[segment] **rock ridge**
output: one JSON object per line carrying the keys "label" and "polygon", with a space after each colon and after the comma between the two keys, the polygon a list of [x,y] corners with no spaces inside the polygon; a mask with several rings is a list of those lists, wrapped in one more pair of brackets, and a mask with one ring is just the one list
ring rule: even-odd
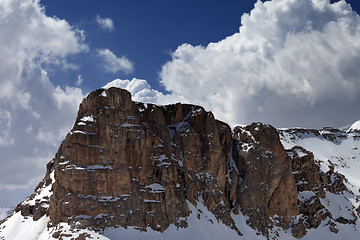
{"label": "rock ridge", "polygon": [[[196,205],[201,202],[219,221],[237,232],[240,237],[242,233],[232,217],[241,213],[247,217],[247,224],[269,239],[277,228],[289,229],[294,237],[299,238],[305,235],[308,229],[316,228],[323,222],[327,220],[331,231],[336,232],[338,223],[355,224],[360,211],[354,211],[355,207],[351,205],[351,217],[338,217],[331,214],[323,200],[329,194],[346,193],[356,195],[346,187],[344,176],[331,169],[326,172],[321,171],[313,153],[297,145],[285,150],[281,137],[285,134],[293,134],[294,138],[307,130],[289,130],[285,132],[268,125],[260,123],[236,127],[232,130],[228,124],[215,119],[214,115],[200,106],[179,103],[163,106],[132,101],[129,91],[117,88],[96,90],[88,95],[80,105],[75,124],[62,143],[54,158],[47,166],[47,174],[33,194],[15,209],[24,216],[31,216],[35,221],[46,215],[50,217],[49,227],[65,222],[76,228],[89,228],[99,231],[112,227],[132,227],[144,231],[149,228],[163,233],[171,224],[181,229],[188,226],[187,218],[191,213],[189,204]],[[330,141],[341,141],[345,133],[323,128],[323,132],[309,130],[309,134],[323,137]],[[44,191],[49,191],[49,195],[44,195]]]}

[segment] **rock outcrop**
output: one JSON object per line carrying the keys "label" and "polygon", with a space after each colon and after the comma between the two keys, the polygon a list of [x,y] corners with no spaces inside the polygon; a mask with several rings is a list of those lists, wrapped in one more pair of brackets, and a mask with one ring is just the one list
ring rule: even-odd
{"label": "rock outcrop", "polygon": [[260,123],[254,123],[244,128],[236,127],[234,130],[234,138],[237,142],[237,149],[239,149],[236,159],[243,180],[240,185],[238,193],[238,201],[243,213],[249,216],[249,225],[254,227],[267,236],[269,228],[273,223],[270,218],[276,216],[276,220],[282,228],[287,229],[292,217],[297,215],[299,211],[297,200],[297,190],[292,172],[291,159],[289,159],[280,141],[278,133],[276,129],[268,125],[264,125]]}
{"label": "rock outcrop", "polygon": [[[336,233],[338,232],[337,223],[344,224],[350,224],[355,225],[359,215],[352,204],[349,199],[353,199],[358,203],[359,197],[345,186],[346,180],[343,175],[335,171],[333,163],[328,159],[328,163],[329,170],[325,172],[320,170],[320,162],[316,162],[313,153],[299,146],[295,146],[286,151],[292,163],[292,169],[298,193],[298,198],[299,214],[296,222],[293,226],[293,236],[299,238],[305,235],[308,229],[315,229],[319,227],[322,222],[326,221],[330,231]],[[319,130],[290,129],[281,132],[291,133],[292,137],[290,139],[294,140],[308,137],[315,136],[323,141],[327,141],[338,146],[342,141],[348,138],[345,133],[337,129],[327,128]],[[339,206],[337,215],[333,215],[330,210]],[[337,205],[333,203],[335,196],[336,196]],[[342,163],[343,159],[337,159]],[[340,210],[344,207],[344,211]]]}
{"label": "rock outcrop", "polygon": [[[268,238],[272,228],[292,229],[293,236],[297,238],[305,236],[307,229],[316,228],[326,219],[329,224],[336,233],[336,223],[355,223],[358,213],[351,214],[351,218],[333,217],[321,200],[329,193],[335,194],[349,192],[344,183],[345,177],[331,169],[327,172],[322,172],[312,153],[299,146],[286,150],[280,140],[279,131],[271,126],[259,123],[254,123],[248,126],[234,127],[233,132],[227,124],[215,119],[212,113],[199,106],[178,103],[165,106],[133,102],[128,91],[116,88],[96,90],[87,96],[81,104],[75,124],[62,143],[54,159],[48,164],[46,177],[39,185],[34,194],[18,206],[16,210],[24,216],[32,216],[35,221],[46,214],[50,217],[52,227],[63,221],[77,228],[90,228],[100,231],[110,227],[127,227],[132,226],[144,232],[149,227],[157,231],[164,232],[172,223],[179,228],[186,228],[188,224],[186,220],[190,213],[189,204],[197,205],[200,201],[216,216],[217,220],[242,235],[232,216],[242,213],[247,216],[247,224]],[[341,133],[328,131],[326,139],[341,139]],[[299,130],[292,133],[294,138],[304,133]],[[310,134],[321,136],[320,132],[314,130]],[[51,191],[50,197],[42,192]],[[57,231],[57,237],[62,235]]]}
{"label": "rock outcrop", "polygon": [[95,228],[136,226],[143,230],[147,227],[163,232],[170,224],[186,228],[186,223],[182,218],[189,216],[188,201],[194,204],[201,198],[207,207],[226,224],[237,229],[230,216],[231,206],[226,194],[229,187],[227,172],[231,168],[229,158],[231,143],[231,130],[227,125],[214,119],[212,114],[197,106],[178,104],[161,107],[155,105],[132,102],[130,94],[124,90],[113,88],[106,91],[99,90],[92,93],[82,102],[75,125],[61,145],[54,160],[56,181],[53,185],[53,194],[50,200],[49,214],[54,224],[63,221],[70,222],[81,222],[84,227],[91,226]]}

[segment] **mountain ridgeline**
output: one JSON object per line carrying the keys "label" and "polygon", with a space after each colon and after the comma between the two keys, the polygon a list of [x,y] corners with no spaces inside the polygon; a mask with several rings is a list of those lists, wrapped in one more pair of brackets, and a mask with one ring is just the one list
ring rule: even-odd
{"label": "mountain ridgeline", "polygon": [[324,231],[335,239],[351,229],[352,236],[360,236],[357,232],[360,213],[359,202],[360,198],[355,169],[359,165],[360,133],[356,130],[345,132],[330,128],[318,130],[300,129],[276,129],[269,125],[259,123],[231,128],[226,123],[216,120],[212,113],[199,106],[184,104],[160,106],[132,101],[130,93],[120,88],[98,89],[88,95],[80,105],[76,122],[62,143],[53,160],[48,163],[46,175],[33,194],[17,206],[13,215],[4,220],[0,227],[0,239],[10,239],[12,219],[19,218],[30,219],[34,223],[43,221],[46,226],[39,235],[47,233],[51,240],[72,236],[76,239],[90,239],[92,235],[106,233],[107,229],[133,229],[145,233],[151,231],[165,233],[173,226],[179,236],[192,224],[190,217],[194,215],[200,221],[207,218],[199,206],[203,206],[216,220],[208,220],[214,225],[223,225],[239,239],[246,237],[249,231],[253,231],[259,239],[276,239],[305,238],[317,232]]}

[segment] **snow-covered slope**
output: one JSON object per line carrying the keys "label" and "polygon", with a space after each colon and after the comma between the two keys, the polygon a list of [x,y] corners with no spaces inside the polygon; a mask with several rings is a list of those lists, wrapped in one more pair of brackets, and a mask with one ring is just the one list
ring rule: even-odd
{"label": "snow-covered slope", "polygon": [[[195,206],[189,203],[192,214],[186,219],[189,224],[187,228],[177,228],[173,225],[168,228],[165,232],[161,233],[148,228],[146,232],[140,231],[133,227],[125,229],[121,227],[108,229],[100,233],[94,231],[90,229],[76,229],[65,223],[61,223],[56,226],[48,228],[49,218],[45,216],[37,221],[33,221],[31,217],[23,217],[20,212],[16,213],[3,224],[0,226],[0,239],[9,240],[21,239],[34,240],[51,240],[59,239],[59,235],[64,239],[75,239],[79,237],[86,237],[83,239],[116,240],[138,240],[142,239],[155,240],[181,240],[185,239],[190,240],[201,240],[206,239],[210,240],[227,239],[252,240],[266,240],[266,237],[260,235],[246,224],[247,217],[241,214],[237,215],[233,214],[234,221],[244,236],[239,236],[236,232],[223,224],[218,222],[213,214],[207,210],[203,204],[200,202]],[[342,239],[355,240],[359,238],[359,234],[356,229],[360,226],[358,224],[354,225],[341,225],[338,227],[339,233],[335,234],[329,231],[329,227],[325,221],[316,229],[309,230],[306,236],[300,239],[307,240],[311,240],[315,239],[319,240],[338,239]],[[290,231],[285,231],[276,227],[270,234],[270,239],[289,240],[295,240]]]}
{"label": "snow-covered slope", "polygon": [[22,216],[20,212],[18,212],[13,215],[5,222],[1,225],[0,230],[0,239],[9,240],[21,240],[25,239],[30,240],[42,240],[59,239],[58,237],[60,232],[63,233],[63,239],[75,239],[81,236],[87,237],[84,239],[97,239],[104,240],[109,238],[104,237],[93,231],[85,229],[77,230],[78,231],[71,230],[71,228],[68,224],[62,223],[54,227],[47,227],[50,220],[48,216],[44,216],[35,222],[32,217],[28,217]]}
{"label": "snow-covered slope", "polygon": [[[285,149],[290,149],[296,146],[299,146],[313,153],[315,161],[320,167],[320,173],[333,172],[338,173],[344,177],[343,183],[347,188],[335,194],[325,189],[325,196],[320,199],[322,205],[331,213],[332,219],[337,219],[333,224],[331,231],[329,231],[329,222],[327,218],[317,229],[310,230],[304,239],[312,239],[310,236],[318,236],[314,239],[337,239],[332,232],[336,232],[337,236],[343,239],[360,239],[358,214],[360,209],[360,139],[360,132],[352,131],[347,133],[336,129],[329,128],[325,128],[320,130],[288,129],[279,130],[282,143]],[[299,193],[299,201],[302,197],[308,198],[316,194],[313,192],[305,191]],[[353,223],[349,225],[347,221],[342,221],[342,219],[354,219]]]}
{"label": "snow-covered slope", "polygon": [[[318,162],[322,171],[325,172],[329,170],[329,167],[334,167],[334,170],[344,175],[348,181],[347,186],[354,190],[356,194],[359,194],[360,184],[360,133],[353,132],[349,133],[345,133],[339,130],[326,128],[319,131],[315,130],[303,130],[299,131],[298,129],[281,130],[280,135],[282,143],[285,149],[290,149],[295,146],[300,146],[313,153],[315,158]],[[356,203],[358,207],[360,203]]]}
{"label": "snow-covered slope", "polygon": [[[236,232],[225,225],[217,221],[215,216],[206,208],[200,199],[196,206],[188,202],[191,212],[190,216],[183,219],[188,223],[188,227],[184,228],[178,228],[172,224],[166,231],[162,233],[155,231],[148,227],[145,232],[132,227],[125,229],[121,227],[107,229],[100,233],[87,229],[76,229],[65,223],[61,223],[53,227],[47,227],[50,221],[49,217],[44,216],[37,221],[33,221],[32,217],[22,216],[20,212],[16,213],[0,226],[0,239],[11,240],[17,239],[38,240],[58,239],[60,235],[64,239],[75,239],[80,236],[87,237],[84,239],[98,239],[103,240],[108,239],[117,240],[121,240],[125,239],[130,240],[135,239],[164,240],[168,239],[179,240],[185,239],[194,240],[198,240],[207,239],[212,240],[223,239],[238,239],[240,237]],[[255,230],[246,225],[246,217],[241,214],[237,215],[234,214],[233,216],[239,229],[244,235],[241,239],[267,239],[259,236]],[[285,239],[292,239],[291,234],[285,234]],[[72,236],[67,238],[66,236]]]}

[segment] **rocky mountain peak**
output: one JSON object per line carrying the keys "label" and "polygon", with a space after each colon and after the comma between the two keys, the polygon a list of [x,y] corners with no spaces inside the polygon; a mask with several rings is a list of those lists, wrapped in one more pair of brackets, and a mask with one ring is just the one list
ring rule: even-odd
{"label": "rocky mountain peak", "polygon": [[[357,203],[359,196],[339,171],[336,161],[331,158],[325,163],[316,151],[310,151],[311,145],[303,147],[308,139],[325,141],[336,145],[357,141],[356,135],[329,128],[318,130],[295,129],[279,130],[269,125],[258,123],[236,127],[232,130],[226,123],[216,120],[212,113],[199,106],[178,103],[164,106],[135,102],[131,101],[131,94],[125,90],[117,88],[96,90],[87,96],[80,105],[75,124],[62,143],[54,158],[47,166],[47,174],[33,194],[17,207],[13,216],[4,221],[3,226],[16,217],[32,218],[33,222],[47,221],[47,228],[53,238],[61,238],[85,228],[100,232],[116,228],[133,228],[139,231],[150,231],[165,232],[173,225],[179,230],[188,228],[194,213],[199,221],[205,218],[213,224],[223,224],[240,238],[245,234],[244,225],[249,226],[259,237],[278,239],[280,231],[289,231],[290,237],[299,238],[326,223],[332,233],[338,232],[338,224],[358,225],[359,208]],[[331,199],[346,202],[346,212],[334,213]],[[68,232],[64,231],[63,224],[70,226]],[[215,218],[203,215],[206,210]],[[246,219],[241,226],[238,219]]]}

